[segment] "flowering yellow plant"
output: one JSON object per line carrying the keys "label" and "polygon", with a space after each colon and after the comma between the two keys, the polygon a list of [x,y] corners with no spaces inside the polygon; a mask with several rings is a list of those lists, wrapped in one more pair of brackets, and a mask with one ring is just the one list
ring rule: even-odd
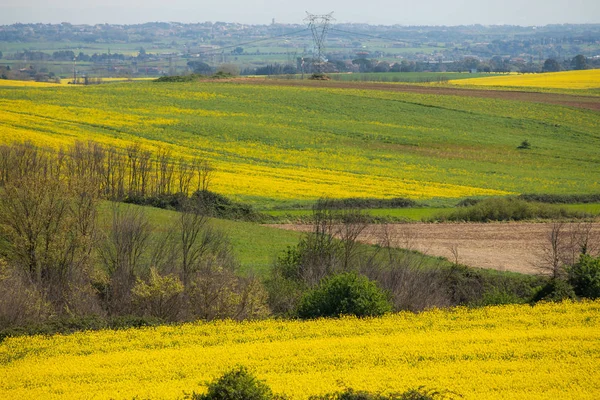
{"label": "flowering yellow plant", "polygon": [[203,385],[237,364],[246,366],[277,393],[288,395],[293,399],[306,399],[310,396],[338,391],[346,387],[383,393],[400,392],[419,386],[452,392],[466,399],[596,399],[600,397],[600,302],[497,306],[474,309],[433,310],[417,314],[406,312],[369,319],[346,318],[305,321],[270,320],[255,322],[220,321],[117,331],[83,332],[65,336],[7,338],[0,345],[0,399],[129,399],[133,398],[178,399],[186,392],[205,390]]}

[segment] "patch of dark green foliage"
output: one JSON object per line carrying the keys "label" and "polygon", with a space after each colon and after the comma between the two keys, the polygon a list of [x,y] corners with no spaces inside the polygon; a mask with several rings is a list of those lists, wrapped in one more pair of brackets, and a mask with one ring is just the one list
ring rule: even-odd
{"label": "patch of dark green foliage", "polygon": [[187,75],[183,75],[163,76],[158,78],[153,82],[168,83],[175,83],[192,82],[200,80],[211,79],[226,79],[234,77],[231,73],[228,73],[221,71],[218,72],[209,76],[195,73]]}
{"label": "patch of dark green foliage", "polygon": [[461,265],[454,265],[445,270],[445,285],[451,298],[452,304],[459,305],[482,306],[519,303],[523,304],[529,302],[534,294],[547,282],[544,277],[514,273],[472,268]]}
{"label": "patch of dark green foliage", "polygon": [[198,205],[209,216],[217,218],[258,222],[267,222],[272,219],[267,215],[256,212],[251,205],[236,202],[220,194],[207,190],[195,191],[190,197],[182,193],[168,194],[153,196],[129,196],[123,201],[126,203],[177,211],[182,211],[191,205]]}
{"label": "patch of dark green foliage", "polygon": [[[335,210],[340,209],[368,209],[391,208],[410,208],[419,206],[419,203],[407,198],[398,197],[396,198],[385,199],[377,198],[354,198],[332,199],[326,199],[327,205],[330,208]],[[298,204],[293,207],[297,209],[306,209],[315,206],[311,204]]]}
{"label": "patch of dark green foliage", "polygon": [[198,394],[194,393],[188,397],[194,400],[270,400],[276,398],[269,386],[255,377],[244,366],[238,366],[228,371],[218,379],[208,384],[208,389],[206,394]]}
{"label": "patch of dark green foliage", "polygon": [[578,262],[568,269],[568,273],[569,281],[573,287],[574,291],[577,296],[592,299],[596,299],[600,298],[600,257],[593,257],[587,254],[582,254]]}
{"label": "patch of dark green foliage", "polygon": [[568,210],[564,208],[542,203],[528,201],[513,197],[506,197],[502,198],[490,198],[479,201],[474,204],[455,209],[451,211],[437,214],[432,219],[436,221],[488,222],[493,221],[516,221],[538,219],[552,219],[583,218],[590,217],[586,213]]}
{"label": "patch of dark green foliage", "polygon": [[206,76],[199,74],[191,74],[187,75],[182,75],[164,76],[160,77],[153,82],[162,82],[160,83],[169,82],[174,83],[189,82],[196,81],[203,78],[206,78]]}
{"label": "patch of dark green foliage", "polygon": [[375,282],[370,280],[365,276],[351,272],[339,274],[326,278],[315,288],[306,292],[301,299],[298,308],[298,316],[304,319],[324,317],[338,317],[344,315],[352,315],[360,317],[379,316],[392,311],[392,306],[387,297],[386,293],[379,288]]}
{"label": "patch of dark green foliage", "polygon": [[600,192],[595,194],[522,194],[516,197],[522,200],[533,202],[547,203],[552,204],[581,204],[596,203],[600,202]]}
{"label": "patch of dark green foliage", "polygon": [[553,278],[546,283],[540,290],[536,292],[532,299],[531,303],[544,302],[560,302],[566,300],[574,300],[577,298],[573,286],[568,282],[562,279],[557,278]]}

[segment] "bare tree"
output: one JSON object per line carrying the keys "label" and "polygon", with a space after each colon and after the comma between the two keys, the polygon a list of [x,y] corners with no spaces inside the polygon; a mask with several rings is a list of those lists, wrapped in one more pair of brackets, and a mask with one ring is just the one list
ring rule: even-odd
{"label": "bare tree", "polygon": [[341,240],[343,252],[342,258],[343,262],[342,268],[345,270],[349,270],[359,248],[358,238],[368,225],[368,219],[362,210],[358,209],[341,209],[337,216],[336,236]]}
{"label": "bare tree", "polygon": [[212,180],[214,169],[210,163],[206,160],[199,157],[196,157],[193,161],[192,165],[197,178],[197,191],[207,191],[209,188]]}
{"label": "bare tree", "polygon": [[108,313],[115,314],[128,311],[131,303],[131,291],[143,267],[143,257],[149,245],[149,240],[152,229],[146,215],[138,208],[113,205],[111,229],[105,235],[105,239],[100,248],[99,255],[107,273],[108,283],[104,293]]}
{"label": "bare tree", "polygon": [[[84,290],[84,286],[89,285],[90,256],[94,242],[97,195],[96,185],[85,176],[79,176],[70,183],[61,176],[56,157],[50,152],[45,153],[29,146],[14,146],[9,160],[11,176],[4,186],[0,202],[0,226],[6,245],[3,249],[4,256],[12,265],[19,266],[31,284],[39,290],[54,306],[58,313],[68,309],[76,312],[79,306],[75,300],[77,294]],[[28,173],[24,174],[23,164],[29,167]]]}
{"label": "bare tree", "polygon": [[546,244],[542,249],[541,261],[537,268],[544,274],[550,275],[553,278],[560,278],[564,276],[564,255],[567,248],[566,244],[565,231],[566,227],[564,222],[559,221],[551,224],[547,236]]}
{"label": "bare tree", "polygon": [[136,143],[127,147],[126,152],[127,152],[128,172],[129,173],[128,186],[129,196],[134,196],[139,195],[140,191],[141,175],[139,169],[139,164],[140,154],[141,150],[139,144]]}
{"label": "bare tree", "polygon": [[565,274],[565,268],[574,264],[578,261],[581,254],[587,254],[596,255],[600,249],[600,232],[594,229],[594,224],[590,222],[585,222],[567,223],[560,221],[550,224],[545,245],[542,247],[540,261],[537,267],[543,273],[549,275],[554,278],[562,278]]}
{"label": "bare tree", "polygon": [[209,249],[212,239],[212,232],[210,228],[207,224],[208,219],[206,215],[199,206],[188,204],[180,214],[179,219],[180,244],[181,248],[181,276],[185,287],[189,286],[190,277],[197,267],[201,258]]}
{"label": "bare tree", "polygon": [[151,184],[152,156],[152,153],[148,150],[143,150],[140,152],[139,159],[138,171],[140,182],[140,195],[144,196],[148,195],[151,190],[150,188]]}
{"label": "bare tree", "polygon": [[452,256],[453,262],[455,266],[458,266],[459,262],[459,248],[457,243],[452,243],[448,248]]}
{"label": "bare tree", "polygon": [[186,163],[185,159],[181,158],[179,161],[178,166],[179,168],[177,176],[178,176],[178,185],[179,193],[183,193],[187,195],[189,193],[191,182],[194,176],[194,173],[191,167]]}

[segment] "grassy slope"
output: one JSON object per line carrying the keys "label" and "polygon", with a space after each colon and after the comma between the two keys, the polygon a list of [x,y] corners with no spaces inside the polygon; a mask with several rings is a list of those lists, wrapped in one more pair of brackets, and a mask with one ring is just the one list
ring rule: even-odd
{"label": "grassy slope", "polygon": [[[295,245],[300,237],[300,233],[260,226],[253,223],[214,219],[210,219],[212,224],[226,233],[230,240],[235,254],[241,265],[242,273],[253,273],[264,276],[278,255],[289,246]],[[147,216],[153,227],[154,235],[152,240],[159,240],[160,231],[166,231],[172,224],[176,223],[178,216],[177,212],[148,207],[142,207],[133,205],[119,204],[120,207],[129,207],[141,209]],[[101,205],[100,212],[101,224],[106,227],[112,211],[112,204],[105,202]]]}
{"label": "grassy slope", "polygon": [[[158,84],[149,81],[92,87],[0,88],[0,141],[9,141],[19,137],[57,146],[79,139],[93,139],[121,146],[139,139],[147,146],[166,145],[183,157],[202,153],[218,167],[213,189],[266,208],[321,197],[380,197],[444,198],[526,192],[597,192],[600,188],[600,118],[597,112],[573,109],[560,106],[499,100],[358,90],[252,86],[224,83]],[[526,138],[532,145],[532,150],[520,151],[515,148]]]}

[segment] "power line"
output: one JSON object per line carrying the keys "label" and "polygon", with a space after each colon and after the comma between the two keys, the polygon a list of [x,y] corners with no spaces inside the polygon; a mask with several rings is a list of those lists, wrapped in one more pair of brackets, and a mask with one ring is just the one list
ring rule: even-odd
{"label": "power line", "polygon": [[323,68],[325,61],[323,56],[325,45],[325,38],[331,22],[335,20],[333,17],[333,12],[322,15],[315,15],[307,12],[307,16],[304,20],[308,22],[313,38],[317,55],[316,56],[317,63],[312,62],[317,68],[317,73],[323,73]]}
{"label": "power line", "polygon": [[[352,35],[368,37],[370,38],[393,42],[399,42],[399,41],[411,43],[417,43],[418,41],[414,39],[409,39],[393,38],[378,36],[370,34],[355,32],[348,31],[332,27],[330,30],[332,31],[344,33]],[[429,47],[446,48],[445,46],[433,45],[426,45]]]}
{"label": "power line", "polygon": [[251,41],[239,43],[234,45],[227,46],[216,49],[208,50],[202,52],[198,52],[198,54],[207,55],[218,54],[222,52],[223,50],[234,49],[238,47],[245,46],[261,42],[267,41],[284,37],[297,35],[301,33],[308,33],[310,29],[306,28],[301,30],[273,36],[268,37]]}

